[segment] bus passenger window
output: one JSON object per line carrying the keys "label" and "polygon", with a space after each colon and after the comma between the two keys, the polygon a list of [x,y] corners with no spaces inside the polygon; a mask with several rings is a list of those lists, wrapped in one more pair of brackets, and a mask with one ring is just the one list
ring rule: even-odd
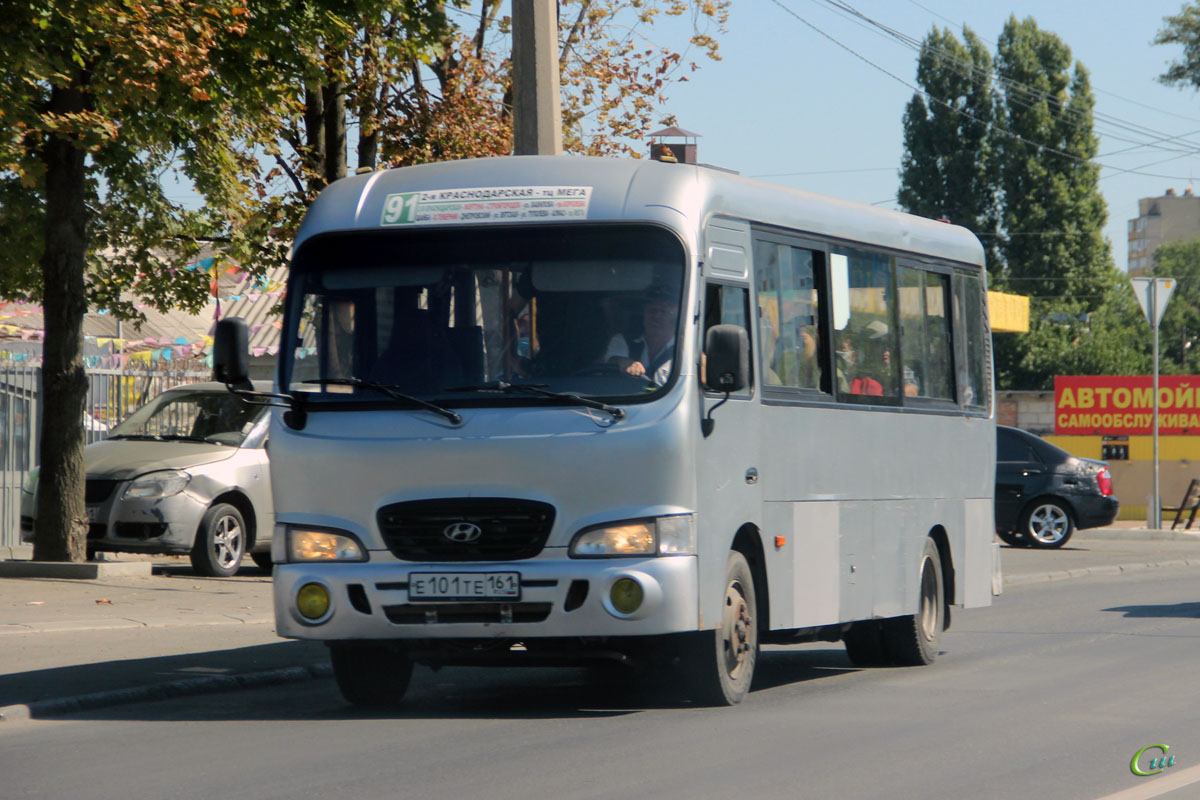
{"label": "bus passenger window", "polygon": [[948,295],[949,276],[945,275],[903,267],[899,271],[900,297],[902,376],[904,395],[953,400],[953,370],[950,347],[951,339],[946,299]]}
{"label": "bus passenger window", "polygon": [[845,273],[846,281],[844,304],[848,315],[838,314],[839,297],[835,294],[835,335],[837,382],[839,392],[843,397],[858,398],[882,397],[896,400],[899,368],[897,337],[892,325],[894,303],[890,286],[891,259],[887,255],[852,249],[845,249],[831,255],[830,262],[834,275]]}
{"label": "bus passenger window", "polygon": [[819,390],[822,386],[822,371],[819,341],[819,313],[816,264],[822,255],[813,251],[758,238],[754,243],[754,256],[760,329],[760,350],[765,385]]}
{"label": "bus passenger window", "polygon": [[[703,333],[700,341],[704,343],[709,328],[719,324],[731,324],[741,326],[750,336],[749,317],[749,290],[743,287],[711,283],[706,286]],[[752,385],[748,384],[743,390],[734,393],[735,396],[746,396],[751,393]],[[700,374],[703,380],[704,371],[702,362]],[[751,383],[753,379],[753,370],[751,370]]]}

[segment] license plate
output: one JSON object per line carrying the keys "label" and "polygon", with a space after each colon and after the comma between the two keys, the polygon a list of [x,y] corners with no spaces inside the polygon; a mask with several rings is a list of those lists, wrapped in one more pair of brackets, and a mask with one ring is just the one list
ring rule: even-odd
{"label": "license plate", "polygon": [[410,573],[408,593],[410,601],[463,600],[520,600],[520,574],[516,572],[499,572],[495,573]]}
{"label": "license plate", "polygon": [[100,517],[102,506],[86,506],[86,511],[89,522],[96,522],[100,521]]}

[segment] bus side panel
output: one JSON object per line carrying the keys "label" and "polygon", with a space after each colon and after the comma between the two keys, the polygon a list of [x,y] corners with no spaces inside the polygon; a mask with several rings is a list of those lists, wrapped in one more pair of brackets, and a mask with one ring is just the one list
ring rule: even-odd
{"label": "bus side panel", "polygon": [[852,500],[839,503],[839,520],[840,568],[838,573],[841,577],[840,598],[841,616],[843,620],[859,620],[872,618],[875,592],[874,557],[874,529],[878,504],[868,500]]}
{"label": "bus side panel", "polygon": [[773,557],[769,555],[771,599],[771,628],[776,629],[811,627],[836,623],[840,620],[839,549],[839,503],[831,501],[798,502],[768,502],[765,521],[768,529],[786,535],[785,547],[774,549]]}
{"label": "bus side panel", "polygon": [[993,544],[995,524],[992,500],[985,498],[965,501],[964,543],[956,563],[958,579],[956,583],[957,593],[955,600],[967,608],[989,606],[993,595],[993,566],[997,546]]}

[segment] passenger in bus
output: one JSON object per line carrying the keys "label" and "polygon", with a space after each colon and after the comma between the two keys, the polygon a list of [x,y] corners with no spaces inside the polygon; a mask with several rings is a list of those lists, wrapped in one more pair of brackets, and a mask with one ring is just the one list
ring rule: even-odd
{"label": "passenger in bus", "polygon": [[671,371],[675,347],[675,337],[678,314],[678,297],[665,286],[652,288],[643,310],[642,317],[643,326],[642,335],[631,340],[625,334],[617,333],[610,341],[604,358],[607,363],[614,364],[625,373],[637,377],[642,377],[660,386],[665,384]]}
{"label": "passenger in bus", "polygon": [[843,392],[854,395],[883,396],[883,384],[874,375],[886,369],[884,339],[887,329],[883,323],[878,323],[876,328],[868,326],[856,338],[848,331],[843,332],[839,345],[839,386]]}
{"label": "passenger in bus", "polygon": [[775,364],[784,385],[802,388],[820,388],[820,367],[818,359],[818,338],[816,328],[811,323],[800,323],[794,318],[783,325],[786,338],[780,338],[776,346]]}

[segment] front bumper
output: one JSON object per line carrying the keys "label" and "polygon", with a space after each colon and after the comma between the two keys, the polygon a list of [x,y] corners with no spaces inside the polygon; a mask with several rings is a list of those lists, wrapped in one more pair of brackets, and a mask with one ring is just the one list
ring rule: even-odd
{"label": "front bumper", "polygon": [[[415,564],[409,563],[278,564],[273,575],[277,633],[283,637],[334,641],[371,640],[644,636],[697,630],[699,622],[697,560],[693,555],[642,559],[535,559],[515,562]],[[410,572],[445,572],[464,573],[519,572],[521,588],[520,601],[462,601],[410,602],[407,589]],[[324,585],[332,600],[328,613],[315,623],[305,620],[296,609],[297,592],[308,582]],[[627,616],[615,612],[608,598],[613,582],[627,576],[641,583],[645,598],[639,610]]]}
{"label": "front bumper", "polygon": [[[186,490],[169,498],[124,500],[120,498],[126,484],[120,484],[104,502],[86,505],[89,522],[87,547],[99,551],[122,552],[140,552],[158,554],[187,554],[192,550],[198,528],[208,505],[204,499]],[[23,496],[21,519],[21,536],[23,541],[33,542],[33,495],[28,495],[28,500]]]}

